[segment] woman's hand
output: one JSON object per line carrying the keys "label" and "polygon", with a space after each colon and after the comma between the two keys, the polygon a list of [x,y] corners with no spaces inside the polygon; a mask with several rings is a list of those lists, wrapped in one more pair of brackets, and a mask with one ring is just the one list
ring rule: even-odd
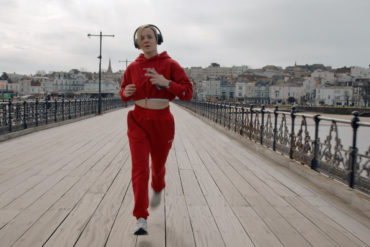
{"label": "woman's hand", "polygon": [[150,82],[154,85],[162,86],[167,88],[169,86],[170,80],[167,80],[164,76],[157,73],[155,69],[147,68],[147,72],[146,72],[145,76],[149,76],[150,78]]}
{"label": "woman's hand", "polygon": [[136,89],[135,84],[129,84],[125,87],[124,91],[124,95],[125,97],[129,97],[133,95],[136,91]]}

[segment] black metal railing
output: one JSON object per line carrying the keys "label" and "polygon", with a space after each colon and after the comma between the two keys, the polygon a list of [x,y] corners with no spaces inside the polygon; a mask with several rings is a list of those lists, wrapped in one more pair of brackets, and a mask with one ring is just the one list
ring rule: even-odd
{"label": "black metal railing", "polygon": [[[51,101],[45,100],[36,100],[34,101],[21,101],[13,102],[10,100],[6,102],[0,102],[0,135],[3,134],[29,128],[47,124],[81,117],[94,114],[98,114],[98,99],[87,99],[55,100]],[[117,98],[107,98],[102,100],[102,112],[111,110],[112,109],[127,106],[127,104],[123,103],[121,99]]]}
{"label": "black metal railing", "polygon": [[[286,155],[291,159],[297,160],[302,164],[308,165],[313,169],[323,173],[334,179],[347,183],[351,188],[355,188],[370,194],[370,133],[369,131],[370,123],[360,122],[359,116],[359,112],[353,112],[353,116],[352,120],[348,120],[325,117],[320,115],[314,115],[298,113],[293,106],[290,111],[280,111],[277,106],[272,109],[266,109],[264,105],[257,109],[253,106],[237,105],[229,103],[219,103],[196,101],[175,101],[179,104],[210,120],[251,140]],[[362,132],[359,136],[360,129]]]}

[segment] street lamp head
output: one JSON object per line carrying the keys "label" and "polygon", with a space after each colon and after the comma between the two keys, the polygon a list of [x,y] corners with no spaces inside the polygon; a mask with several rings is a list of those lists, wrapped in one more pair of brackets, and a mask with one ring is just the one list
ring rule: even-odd
{"label": "street lamp head", "polygon": [[87,34],[88,38],[92,37],[91,36],[91,34]]}

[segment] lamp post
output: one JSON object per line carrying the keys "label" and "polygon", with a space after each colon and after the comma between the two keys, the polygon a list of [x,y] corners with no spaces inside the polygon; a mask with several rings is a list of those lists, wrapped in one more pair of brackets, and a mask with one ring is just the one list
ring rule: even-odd
{"label": "lamp post", "polygon": [[101,64],[102,54],[101,56],[102,50],[102,37],[114,37],[114,35],[103,35],[101,31],[100,30],[100,34],[98,35],[93,34],[89,34],[87,35],[89,38],[93,36],[101,37],[100,38],[100,53],[98,57],[97,57],[99,60],[99,86],[98,103],[98,113],[100,116],[101,112],[101,108],[102,104],[101,99]]}

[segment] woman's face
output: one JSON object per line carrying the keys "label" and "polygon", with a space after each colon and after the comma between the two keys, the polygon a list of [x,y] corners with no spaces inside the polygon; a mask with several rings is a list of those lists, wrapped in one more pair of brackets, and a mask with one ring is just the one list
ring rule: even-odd
{"label": "woman's face", "polygon": [[140,48],[143,50],[144,54],[146,57],[150,57],[156,55],[157,55],[157,42],[156,37],[154,31],[150,28],[144,28],[139,39]]}

